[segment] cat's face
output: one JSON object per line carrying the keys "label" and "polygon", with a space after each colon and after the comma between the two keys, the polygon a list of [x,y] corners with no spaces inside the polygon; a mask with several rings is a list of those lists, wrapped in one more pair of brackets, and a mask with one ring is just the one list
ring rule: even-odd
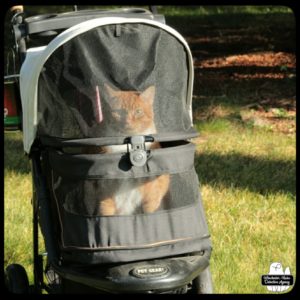
{"label": "cat's face", "polygon": [[109,86],[105,85],[106,92],[108,96],[108,101],[110,109],[110,123],[113,123],[114,127],[119,129],[120,132],[127,134],[146,134],[155,133],[153,106],[155,91],[155,87],[153,86],[148,87],[147,89],[140,93],[133,91],[117,91],[113,89]]}

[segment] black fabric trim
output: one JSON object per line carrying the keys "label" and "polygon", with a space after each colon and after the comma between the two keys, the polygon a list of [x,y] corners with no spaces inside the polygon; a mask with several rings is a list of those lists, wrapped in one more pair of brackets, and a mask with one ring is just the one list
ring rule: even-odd
{"label": "black fabric trim", "polygon": [[[96,138],[74,139],[65,139],[57,137],[45,136],[40,136],[39,138],[42,144],[42,145],[56,148],[69,147],[75,147],[92,145],[95,146],[118,145],[125,144],[129,142],[130,137],[126,136],[122,137],[102,137]],[[153,137],[154,141],[161,142],[165,142],[183,140],[194,138],[199,136],[199,133],[192,127],[188,132],[184,132],[164,133],[149,135],[149,137]]]}
{"label": "black fabric trim", "polygon": [[171,244],[163,245],[158,247],[139,249],[133,249],[93,251],[86,251],[62,250],[61,255],[64,260],[77,263],[91,265],[96,265],[106,263],[115,263],[130,262],[142,260],[146,260],[155,259],[177,255],[187,254],[202,251],[206,251],[211,248],[211,242],[210,238],[196,238],[191,240],[187,240],[180,242]]}
{"label": "black fabric trim", "polygon": [[111,216],[85,217],[72,214],[64,210],[61,211],[62,232],[63,246],[66,249],[70,247],[80,250],[92,250],[96,251],[107,250],[117,250],[128,249],[153,248],[155,243],[160,243],[156,246],[167,244],[171,244],[195,238],[200,238],[208,237],[207,225],[202,217],[203,211],[202,203],[198,201],[192,205],[169,211],[160,212],[149,214],[142,214],[127,216]]}
{"label": "black fabric trim", "polygon": [[191,143],[186,144],[186,145],[148,150],[148,158],[145,166],[141,167],[133,166],[130,161],[128,153],[85,154],[78,154],[74,155],[70,154],[66,154],[60,151],[52,150],[49,151],[49,158],[50,164],[54,171],[64,177],[80,179],[96,179],[105,178],[109,179],[130,178],[136,178],[154,176],[164,174],[174,174],[184,172],[192,169],[194,165],[194,159],[195,145]]}

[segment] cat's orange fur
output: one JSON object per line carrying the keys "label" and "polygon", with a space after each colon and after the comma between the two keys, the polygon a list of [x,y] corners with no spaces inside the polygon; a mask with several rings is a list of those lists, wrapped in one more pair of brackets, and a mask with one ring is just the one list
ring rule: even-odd
{"label": "cat's orange fur", "polygon": [[[134,91],[117,91],[105,84],[105,89],[111,100],[109,104],[111,109],[111,121],[116,122],[126,135],[144,135],[157,133],[154,122],[153,103],[154,101],[155,87],[151,86],[141,93]],[[135,186],[131,188],[138,190],[138,195],[141,199],[141,205],[143,213],[151,213],[156,211],[160,206],[162,200],[165,196],[169,188],[170,180],[170,176],[166,174],[150,178],[139,178],[135,179]],[[118,210],[117,197],[112,190],[112,195],[104,199],[101,199],[99,205],[99,211],[100,215],[109,216],[123,213]],[[122,146],[108,146],[102,147],[92,146],[85,148],[84,152],[89,154],[100,153],[118,152],[123,149]],[[148,143],[148,149],[156,149],[161,147],[158,142]]]}
{"label": "cat's orange fur", "polygon": [[[152,213],[156,211],[159,207],[163,198],[166,194],[169,188],[170,179],[169,175],[161,175],[152,180],[143,180],[141,183],[141,179],[136,179],[142,185],[138,188],[142,196],[142,211],[145,213]],[[114,196],[112,196],[107,198],[100,201],[99,207],[99,211],[101,215],[105,216],[109,216],[118,214],[118,210]]]}
{"label": "cat's orange fur", "polygon": [[[145,132],[146,130],[148,134],[155,133],[150,131],[155,130],[154,122],[153,109],[154,96],[155,92],[155,87],[151,86],[141,93],[134,91],[116,91],[109,86],[105,85],[106,90],[108,94],[111,99],[110,106],[112,110],[112,117],[116,123],[120,123],[120,126],[122,126],[122,130],[128,135],[133,134],[146,134]],[[118,114],[119,111],[123,111],[126,112],[126,119],[122,119],[122,115]]]}

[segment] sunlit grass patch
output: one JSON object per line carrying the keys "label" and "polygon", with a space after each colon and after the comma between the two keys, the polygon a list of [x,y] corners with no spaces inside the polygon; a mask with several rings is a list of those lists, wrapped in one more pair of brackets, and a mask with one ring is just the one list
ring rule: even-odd
{"label": "sunlit grass patch", "polygon": [[[4,252],[4,262],[5,266],[14,263],[18,263],[24,266],[28,275],[30,283],[33,283],[33,256],[32,223],[32,207],[31,203],[32,195],[32,184],[30,168],[30,164],[28,158],[24,155],[22,143],[22,136],[21,132],[7,132],[5,135],[4,152],[5,156],[4,169]],[[40,237],[39,243],[42,250],[43,248],[43,241]]]}
{"label": "sunlit grass patch", "polygon": [[201,132],[202,131],[206,133],[216,133],[221,132],[225,130],[227,130],[231,128],[231,122],[225,119],[213,119],[213,120],[205,122],[200,122],[196,123],[195,127]]}
{"label": "sunlit grass patch", "polygon": [[213,246],[213,252],[211,264],[213,279],[219,293],[267,293],[266,287],[261,286],[261,275],[268,273],[270,264],[279,260],[284,266],[289,266],[294,274],[296,270],[295,259],[295,203],[291,197],[282,193],[277,193],[264,196],[248,190],[219,185],[210,185],[206,184],[202,186],[202,192],[205,210],[211,234]]}
{"label": "sunlit grass patch", "polygon": [[211,263],[213,277],[218,293],[268,293],[267,288],[261,285],[261,275],[268,273],[270,264],[279,261],[285,266],[289,266],[295,274],[296,269],[295,260],[296,225],[295,196],[296,183],[295,176],[295,136],[288,136],[259,128],[250,128],[238,122],[221,119],[217,119],[197,124],[200,134],[197,144],[196,167],[199,176],[204,205],[211,234],[214,248]]}

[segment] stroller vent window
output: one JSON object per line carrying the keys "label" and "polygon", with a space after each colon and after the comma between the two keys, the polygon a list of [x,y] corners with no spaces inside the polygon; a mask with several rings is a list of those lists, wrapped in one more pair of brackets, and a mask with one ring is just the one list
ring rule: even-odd
{"label": "stroller vent window", "polygon": [[191,119],[186,107],[187,97],[188,73],[187,54],[182,44],[173,36],[163,30],[144,24],[122,24],[118,26],[110,25],[99,27],[79,35],[61,46],[49,57],[44,66],[39,78],[38,125],[38,134],[64,138],[76,138],[118,136],[125,136],[135,134],[152,134],[166,132],[188,132],[191,128]]}
{"label": "stroller vent window", "polygon": [[[151,213],[161,210],[166,210],[193,204],[198,198],[198,184],[193,169],[193,152],[195,147],[191,144],[181,146],[152,150],[144,167],[136,167],[131,164],[128,154],[116,154],[68,155],[58,151],[50,153],[50,160],[53,169],[52,186],[57,198],[62,200],[62,205],[67,212],[86,216],[127,215],[145,213]],[[187,188],[189,194],[184,198],[181,192]]]}

